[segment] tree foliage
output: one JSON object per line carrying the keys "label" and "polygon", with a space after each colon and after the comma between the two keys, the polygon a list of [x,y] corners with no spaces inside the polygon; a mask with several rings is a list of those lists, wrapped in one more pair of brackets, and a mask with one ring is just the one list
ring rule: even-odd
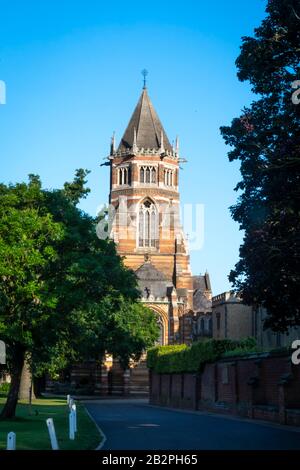
{"label": "tree foliage", "polygon": [[230,161],[239,160],[242,178],[235,189],[241,192],[236,205],[231,208],[232,216],[240,225],[245,234],[240,251],[240,259],[229,277],[236,290],[241,292],[246,303],[264,306],[268,311],[269,315],[265,326],[278,331],[286,331],[288,327],[300,324],[299,288],[300,282],[300,105],[295,105],[291,99],[293,90],[291,84],[300,77],[300,0],[269,0],[267,4],[267,15],[260,26],[255,30],[254,37],[244,37],[242,41],[241,52],[237,60],[238,76],[241,81],[249,81],[258,99],[242,111],[242,115],[232,121],[231,126],[222,127],[221,131],[226,143],[232,147],[228,155]]}
{"label": "tree foliage", "polygon": [[105,351],[119,358],[125,368],[130,360],[138,358],[146,347],[153,345],[158,336],[158,327],[153,313],[138,303],[139,294],[134,273],[126,268],[116,252],[114,243],[109,240],[99,240],[96,235],[96,221],[76,207],[79,199],[87,194],[85,187],[85,171],[77,170],[74,183],[66,183],[63,189],[50,191],[42,189],[40,179],[34,175],[30,175],[28,184],[0,185],[0,338],[6,342],[8,354],[8,363],[12,377],[12,384],[3,416],[12,418],[16,405],[21,373],[25,357],[29,360],[32,371],[37,376],[47,371],[53,374],[71,362],[87,358],[101,360]]}

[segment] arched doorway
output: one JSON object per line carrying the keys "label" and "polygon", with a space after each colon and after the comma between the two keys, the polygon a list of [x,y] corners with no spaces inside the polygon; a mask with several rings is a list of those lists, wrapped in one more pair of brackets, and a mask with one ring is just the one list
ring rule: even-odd
{"label": "arched doorway", "polygon": [[169,342],[169,328],[168,315],[161,306],[153,304],[148,304],[147,302],[146,306],[152,310],[156,316],[158,325],[159,325],[160,330],[159,337],[156,343],[158,345],[167,345]]}

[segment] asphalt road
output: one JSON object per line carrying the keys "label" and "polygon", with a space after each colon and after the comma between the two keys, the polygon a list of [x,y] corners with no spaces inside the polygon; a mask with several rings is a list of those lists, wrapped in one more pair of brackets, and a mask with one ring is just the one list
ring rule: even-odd
{"label": "asphalt road", "polygon": [[267,450],[300,449],[300,433],[281,426],[260,424],[256,421],[242,420],[201,413],[194,413],[172,410],[150,406],[141,400],[105,400],[94,402],[85,402],[86,407],[107,438],[102,450],[252,450],[260,449]]}

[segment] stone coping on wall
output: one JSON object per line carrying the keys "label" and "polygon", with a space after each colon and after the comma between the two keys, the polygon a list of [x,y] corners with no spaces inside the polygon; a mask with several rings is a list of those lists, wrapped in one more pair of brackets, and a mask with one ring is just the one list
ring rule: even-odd
{"label": "stone coping on wall", "polygon": [[232,356],[224,357],[221,356],[218,362],[231,362],[247,360],[272,358],[275,357],[286,357],[288,360],[291,356],[291,354],[288,350],[282,351],[278,350],[274,350],[272,351],[258,352],[241,354]]}

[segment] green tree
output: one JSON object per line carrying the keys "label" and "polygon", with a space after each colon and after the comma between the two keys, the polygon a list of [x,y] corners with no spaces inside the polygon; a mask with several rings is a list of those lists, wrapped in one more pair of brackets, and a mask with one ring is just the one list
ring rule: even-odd
{"label": "green tree", "polygon": [[89,193],[90,193],[90,189],[84,186],[87,182],[86,178],[90,171],[82,169],[76,169],[75,176],[72,182],[66,182],[64,185],[64,193],[67,198],[76,205],[82,198],[86,198]]}
{"label": "green tree", "polygon": [[53,246],[63,238],[64,234],[63,228],[59,223],[55,222],[44,206],[44,196],[41,190],[39,179],[31,176],[28,184],[19,184],[12,186],[0,185],[0,329],[0,335],[7,345],[8,360],[12,380],[6,406],[3,412],[3,416],[13,416],[17,402],[22,370],[26,352],[32,350],[34,339],[42,324],[47,323],[50,312],[55,307],[56,299],[48,290],[45,281],[45,272],[49,263],[54,263],[57,258],[57,254]]}
{"label": "green tree", "polygon": [[158,328],[154,315],[142,305],[137,303],[139,294],[134,273],[125,268],[111,241],[97,239],[95,227],[96,221],[75,206],[87,193],[85,186],[86,171],[77,170],[74,183],[65,183],[64,189],[51,191],[43,190],[38,176],[30,175],[29,184],[0,185],[0,335],[7,345],[9,366],[12,380],[7,402],[1,414],[1,418],[10,418],[15,415],[22,368],[26,356],[35,377],[47,371],[53,374],[72,362],[90,357],[100,360],[106,351],[119,357],[125,367],[131,357],[137,358],[146,347],[152,345],[158,335]]}
{"label": "green tree", "polygon": [[246,303],[265,306],[269,314],[265,326],[278,331],[286,331],[288,327],[300,324],[299,288],[300,279],[300,107],[292,103],[292,82],[300,78],[300,0],[269,0],[267,4],[267,16],[256,30],[253,37],[242,37],[241,53],[237,60],[238,76],[241,81],[249,81],[258,99],[245,109],[240,117],[233,119],[231,127],[221,127],[221,132],[225,140],[232,148],[228,155],[230,161],[240,160],[242,179],[235,189],[241,192],[236,205],[231,208],[232,215],[245,233],[243,243],[240,249],[240,259],[229,277],[235,289],[241,292]]}

